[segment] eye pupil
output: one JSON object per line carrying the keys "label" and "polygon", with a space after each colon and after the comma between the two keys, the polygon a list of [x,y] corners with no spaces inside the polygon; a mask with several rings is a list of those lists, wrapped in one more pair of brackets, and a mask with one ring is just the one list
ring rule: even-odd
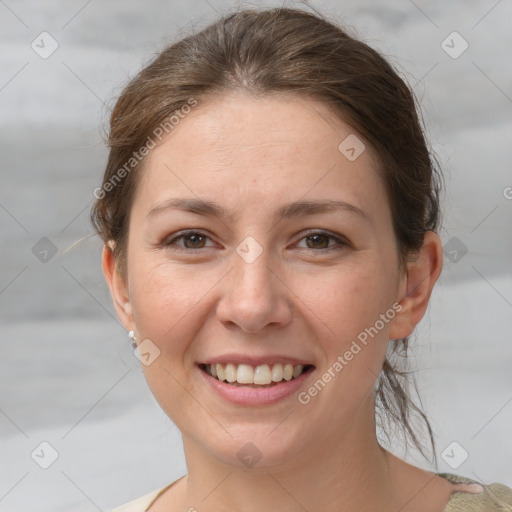
{"label": "eye pupil", "polygon": [[[186,246],[191,244],[186,243],[189,241],[192,241],[192,247],[186,247],[189,248],[197,248],[198,246],[202,247],[201,244],[201,240],[204,244],[204,236],[199,234],[191,234],[184,237],[185,243]],[[199,244],[197,243],[199,240]]]}
{"label": "eye pupil", "polygon": [[315,241],[312,248],[317,248],[320,246],[315,242],[321,241],[326,242],[327,240],[327,246],[324,242],[324,244],[320,243],[321,247],[319,248],[326,248],[328,245],[328,237],[324,235],[319,234],[315,234],[308,237],[307,236],[308,241],[313,240]]}

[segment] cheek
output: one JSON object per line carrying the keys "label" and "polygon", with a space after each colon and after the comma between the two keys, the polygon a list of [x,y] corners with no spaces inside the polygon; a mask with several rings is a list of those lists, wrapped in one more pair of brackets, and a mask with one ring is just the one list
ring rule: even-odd
{"label": "cheek", "polygon": [[315,274],[304,275],[295,280],[294,292],[297,289],[297,295],[325,325],[329,327],[337,340],[344,340],[351,339],[364,329],[374,324],[392,305],[397,284],[384,255],[378,256],[370,251],[362,253],[349,264],[337,266],[327,270],[323,269]]}
{"label": "cheek", "polygon": [[[376,378],[380,371],[387,351],[390,322],[396,313],[392,308],[395,297],[393,293],[396,287],[395,276],[389,269],[390,262],[384,253],[378,254],[368,250],[350,265],[340,266],[315,277],[304,278],[301,295],[309,297],[308,305],[316,317],[321,320],[316,335],[320,337],[325,359],[325,365],[321,372],[326,379],[331,379],[329,373],[336,376],[333,380],[337,382],[330,391],[341,400],[352,403],[362,400],[372,389]],[[351,397],[347,399],[347,391]]]}
{"label": "cheek", "polygon": [[146,265],[142,256],[138,261],[138,269],[133,268],[130,278],[134,317],[140,339],[149,339],[158,347],[160,354],[151,364],[142,367],[146,381],[154,396],[162,408],[179,427],[186,416],[181,412],[178,418],[172,412],[190,410],[190,360],[185,360],[190,343],[198,334],[201,328],[200,316],[204,314],[202,300],[212,288],[211,278],[204,273],[171,266],[168,262],[148,261]]}
{"label": "cheek", "polygon": [[142,259],[139,268],[131,273],[131,283],[132,301],[136,323],[139,329],[148,329],[155,335],[164,329],[168,329],[194,308],[200,298],[208,290],[207,281],[202,273],[203,280],[199,278],[199,273],[185,272],[181,269],[173,269],[169,263],[152,262],[145,265]]}
{"label": "cheek", "polygon": [[209,299],[215,292],[215,287],[226,271],[201,269],[196,265],[173,264],[162,255],[139,255],[136,267],[131,269],[130,284],[134,319],[140,339],[148,338],[157,345],[162,354],[168,356],[159,360],[176,371],[179,364],[182,368],[190,366],[184,364],[191,342],[199,333],[209,313]]}

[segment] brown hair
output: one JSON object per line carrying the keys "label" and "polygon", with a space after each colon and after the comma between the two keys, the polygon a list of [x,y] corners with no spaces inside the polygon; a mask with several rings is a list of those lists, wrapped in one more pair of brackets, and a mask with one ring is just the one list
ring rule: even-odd
{"label": "brown hair", "polygon": [[[115,242],[114,255],[123,270],[126,265],[126,247],[130,210],[143,160],[130,162],[133,169],[127,169],[126,164],[155,135],[155,128],[165,123],[192,99],[200,103],[216,94],[228,94],[241,89],[255,95],[291,92],[321,101],[343,120],[359,131],[378,152],[382,165],[382,172],[391,209],[401,269],[405,272],[407,259],[421,248],[426,230],[437,230],[440,216],[439,206],[440,174],[435,160],[428,149],[412,92],[389,63],[376,51],[321,15],[290,8],[275,8],[261,11],[250,9],[230,13],[198,33],[189,35],[166,48],[125,87],[111,114],[108,142],[110,150],[101,191],[91,211],[93,225],[105,243],[111,240]],[[393,341],[379,378],[375,402],[405,433],[425,456],[424,448],[411,425],[411,413],[417,414],[427,427],[435,459],[435,445],[428,419],[408,395],[408,374],[394,368],[390,361],[402,348],[402,354],[407,354],[408,338]],[[124,167],[123,179],[110,185]]]}

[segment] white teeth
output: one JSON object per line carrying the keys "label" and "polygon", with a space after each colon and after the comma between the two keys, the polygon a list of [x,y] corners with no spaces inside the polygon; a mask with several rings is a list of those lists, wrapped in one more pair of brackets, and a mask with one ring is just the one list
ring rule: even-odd
{"label": "white teeth", "polygon": [[282,364],[274,364],[272,370],[272,381],[276,382],[280,382],[283,378],[283,368]]}
{"label": "white teeth", "polygon": [[302,373],[303,367],[302,365],[298,365],[295,367],[293,367],[292,377],[294,378],[298,377]]}
{"label": "white teeth", "polygon": [[280,363],[272,365],[265,364],[254,367],[246,364],[241,364],[237,365],[230,363],[225,365],[218,363],[217,364],[205,365],[207,372],[221,381],[226,381],[230,383],[265,385],[269,385],[273,382],[281,382],[283,379],[288,381],[298,377],[303,373],[304,365],[280,364]]}
{"label": "white teeth", "polygon": [[237,369],[236,376],[236,382],[243,384],[249,384],[253,383],[254,372],[252,366],[243,364],[239,364]]}
{"label": "white teeth", "polygon": [[227,381],[231,383],[236,381],[237,379],[237,370],[234,364],[227,364],[225,368],[225,377]]}
{"label": "white teeth", "polygon": [[266,385],[272,382],[271,378],[271,374],[269,366],[265,364],[266,365],[261,365],[256,367],[254,371],[254,379],[253,383],[260,385]]}
{"label": "white teeth", "polygon": [[218,364],[214,365],[208,365],[210,369],[210,373],[214,374],[211,372],[211,368],[214,366],[216,366],[216,370],[217,376],[216,376],[218,380],[222,381],[226,380],[225,377],[225,372],[223,367],[221,364]]}

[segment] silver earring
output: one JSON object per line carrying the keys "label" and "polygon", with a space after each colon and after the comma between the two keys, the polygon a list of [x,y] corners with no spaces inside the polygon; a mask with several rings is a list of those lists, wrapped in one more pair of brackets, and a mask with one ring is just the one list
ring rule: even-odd
{"label": "silver earring", "polygon": [[136,340],[136,338],[133,330],[132,330],[128,332],[128,335],[130,339],[132,342],[132,347],[135,348],[137,347]]}

